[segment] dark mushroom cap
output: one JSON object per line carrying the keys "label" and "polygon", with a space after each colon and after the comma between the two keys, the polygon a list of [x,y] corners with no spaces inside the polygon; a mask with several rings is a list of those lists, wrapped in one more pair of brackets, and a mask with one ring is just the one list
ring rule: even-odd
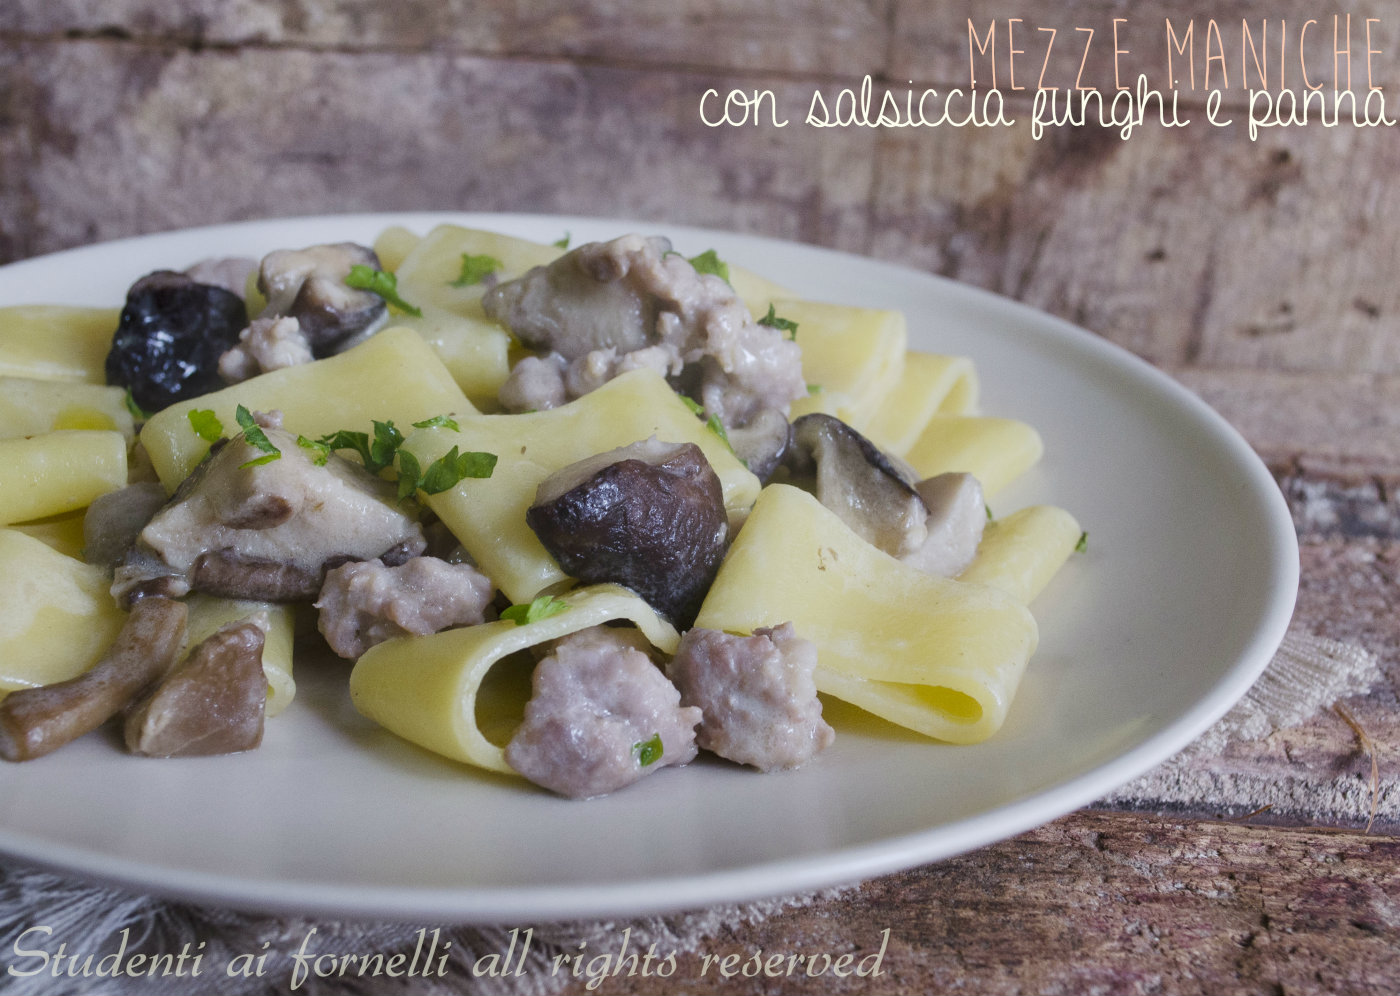
{"label": "dark mushroom cap", "polygon": [[720,481],[697,445],[660,443],[652,439],[564,468],[541,484],[535,504],[527,511],[527,522],[567,574],[587,583],[614,582],[629,587],[680,628],[690,626],[722,560],[727,532],[727,518]]}
{"label": "dark mushroom cap", "polygon": [[136,403],[145,411],[156,412],[177,401],[196,397],[223,386],[217,369],[220,356],[238,341],[239,334],[248,323],[244,299],[221,287],[196,282],[184,274],[157,270],[131,285],[104,367],[108,384],[129,388]]}

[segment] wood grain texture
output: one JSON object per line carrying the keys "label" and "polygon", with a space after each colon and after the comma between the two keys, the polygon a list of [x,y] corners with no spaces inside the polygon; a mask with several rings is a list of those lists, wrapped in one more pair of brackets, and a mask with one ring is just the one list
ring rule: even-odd
{"label": "wood grain texture", "polygon": [[[610,992],[781,993],[1154,993],[1390,993],[1400,968],[1400,839],[1083,811],[1022,836],[942,863],[869,882],[853,897],[818,904],[736,927],[707,943],[704,953],[682,960],[673,985],[623,977],[607,981]],[[703,955],[739,954],[742,963],[758,948],[767,953],[873,953],[887,927],[890,939],[880,979],[720,978],[714,963],[703,977]]]}

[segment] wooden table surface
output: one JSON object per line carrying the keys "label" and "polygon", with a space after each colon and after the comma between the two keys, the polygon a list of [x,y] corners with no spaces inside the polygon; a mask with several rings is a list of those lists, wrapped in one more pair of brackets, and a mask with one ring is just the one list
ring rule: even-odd
{"label": "wooden table surface", "polygon": [[[959,858],[875,880],[841,896],[726,930],[706,944],[708,954],[850,949],[891,928],[881,980],[823,981],[821,991],[1392,993],[1400,977],[1400,827],[1397,814],[1400,459],[1400,201],[1389,193],[1400,164],[1395,130],[1314,124],[1260,133],[1206,125],[1204,88],[1180,94],[1190,127],[1145,126],[1125,142],[1111,129],[962,128],[812,128],[801,123],[812,91],[857,87],[867,73],[898,88],[967,86],[969,15],[979,24],[1019,16],[1022,85],[1045,67],[1049,85],[1071,86],[1080,48],[1041,64],[1041,27],[1057,27],[1063,42],[1097,30],[1083,80],[1111,89],[1114,16],[1127,67],[1162,76],[1164,19],[1184,25],[1191,11],[1168,3],[1026,0],[1013,11],[982,2],[953,12],[931,2],[678,0],[662,4],[297,0],[69,0],[8,0],[0,11],[0,259],[14,259],[101,239],[223,220],[350,210],[455,209],[580,213],[705,225],[808,241],[910,264],[1005,294],[1076,322],[1144,357],[1190,386],[1239,428],[1271,468],[1293,509],[1301,543],[1302,583],[1293,629],[1358,644],[1379,656],[1386,682],[1344,702],[1372,748],[1333,710],[1215,760],[1218,776],[1366,786],[1375,755],[1385,806],[1368,833],[1364,813],[1319,810],[1316,794],[1249,816],[1258,800],[1144,800],[1131,808],[1091,809]],[[1291,32],[1312,16],[1331,45],[1332,21],[1304,4],[1222,0],[1212,12],[1230,58],[1223,107],[1243,115],[1248,103],[1240,73],[1241,22]],[[1365,57],[1360,22],[1371,17],[1376,81],[1387,95],[1400,79],[1400,4],[1377,2],[1356,8],[1352,64]],[[790,126],[705,127],[699,116],[702,93],[771,90]],[[680,990],[754,992],[754,980],[699,980],[683,963]],[[1331,81],[1331,50],[1315,49],[1311,80]],[[1008,115],[1030,114],[1030,91],[1007,93]],[[663,991],[655,981],[622,980],[623,991]],[[763,991],[818,991],[790,979]]]}

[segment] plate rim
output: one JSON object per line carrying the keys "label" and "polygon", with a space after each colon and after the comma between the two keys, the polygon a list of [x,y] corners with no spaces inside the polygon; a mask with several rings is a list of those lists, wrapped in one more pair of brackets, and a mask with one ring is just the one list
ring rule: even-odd
{"label": "plate rim", "polygon": [[356,919],[440,918],[469,924],[525,918],[539,921],[659,913],[820,889],[939,861],[1004,840],[1073,812],[1177,753],[1226,713],[1247,691],[1269,663],[1284,638],[1295,607],[1301,571],[1298,541],[1286,500],[1263,461],[1234,426],[1184,385],[1132,352],[1066,320],[999,294],[901,263],[794,240],[695,225],[571,214],[447,210],[331,213],[251,219],[150,232],[55,251],[0,266],[0,282],[60,258],[119,251],[126,245],[280,226],[337,224],[376,232],[393,225],[424,229],[435,224],[461,224],[507,232],[532,225],[614,226],[620,231],[654,229],[685,238],[730,240],[876,265],[987,308],[1008,310],[1035,327],[1035,336],[1062,340],[1145,383],[1202,426],[1250,484],[1250,498],[1265,512],[1270,543],[1265,609],[1233,663],[1222,670],[1209,692],[1148,739],[1070,778],[951,823],[795,858],[734,868],[610,883],[430,888],[270,881],[174,869],[0,829],[0,853],[23,862],[150,894],[265,913],[338,916]]}

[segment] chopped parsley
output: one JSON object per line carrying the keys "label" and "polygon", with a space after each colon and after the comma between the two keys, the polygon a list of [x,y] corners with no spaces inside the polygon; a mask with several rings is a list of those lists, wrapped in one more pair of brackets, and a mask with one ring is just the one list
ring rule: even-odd
{"label": "chopped parsley", "polygon": [[550,244],[554,247],[562,250],[566,250],[569,248],[571,241],[571,233],[566,231],[563,237]]}
{"label": "chopped parsley", "polygon": [[429,419],[411,423],[414,428],[447,428],[453,431],[460,431],[460,427],[458,423],[448,415],[438,415]]}
{"label": "chopped parsley", "polygon": [[479,284],[487,277],[503,268],[504,264],[496,258],[485,254],[474,254],[462,253],[461,258],[461,266],[460,273],[457,279],[451,282],[451,286],[458,287],[472,286]]}
{"label": "chopped parsley", "polygon": [[994,517],[991,509],[990,508],[989,504],[984,503],[984,506],[986,515],[986,519],[988,522],[993,521]]}
{"label": "chopped parsley", "polygon": [[461,452],[455,444],[450,450],[423,470],[419,461],[409,450],[398,450],[399,473],[398,495],[401,500],[409,497],[419,490],[429,495],[436,494],[449,490],[465,479],[482,479],[491,477],[497,461],[496,454],[475,451]]}
{"label": "chopped parsley", "polygon": [[821,384],[809,383],[806,385],[808,396],[814,396],[822,392],[824,389]]}
{"label": "chopped parsley", "polygon": [[322,437],[316,442],[333,450],[349,449],[359,453],[367,470],[376,474],[393,463],[395,454],[404,440],[402,432],[395,427],[392,421],[373,421],[374,433],[372,440],[369,433],[343,430]]}
{"label": "chopped parsley", "polygon": [[516,604],[505,609],[499,614],[502,620],[512,621],[521,626],[559,614],[569,607],[567,603],[550,595],[541,595],[527,604]]}
{"label": "chopped parsley", "polygon": [[1087,553],[1087,531],[1083,531],[1074,549],[1074,552],[1079,553]]}
{"label": "chopped parsley", "polygon": [[414,317],[422,317],[421,310],[405,301],[398,295],[396,275],[384,271],[376,270],[366,265],[356,263],[350,270],[344,281],[347,286],[356,289],[368,290],[383,298],[389,304]]}
{"label": "chopped parsley", "polygon": [[221,422],[212,410],[196,409],[187,412],[188,421],[195,434],[205,441],[212,443],[222,438],[224,429]]}
{"label": "chopped parsley", "polygon": [[635,743],[632,749],[636,753],[638,762],[641,767],[646,767],[661,759],[664,751],[662,740],[658,731],[648,740]]}
{"label": "chopped parsley", "polygon": [[706,417],[704,407],[693,399],[683,394],[677,394],[679,398],[696,417],[704,420],[707,428],[722,440],[732,453],[733,447],[727,435],[725,428],[717,415],[713,414]]}
{"label": "chopped parsley", "polygon": [[281,457],[281,450],[270,441],[261,427],[259,427],[246,407],[241,404],[237,406],[235,417],[243,431],[242,435],[245,442],[264,454],[240,465],[239,470],[269,463]]}
{"label": "chopped parsley", "polygon": [[332,451],[328,444],[310,439],[303,435],[298,435],[297,442],[300,447],[307,451],[314,464],[318,466],[323,466],[327,464]]}
{"label": "chopped parsley", "polygon": [[712,248],[694,257],[689,258],[688,261],[694,268],[699,273],[719,276],[727,282],[731,279],[728,264],[721,260]]}
{"label": "chopped parsley", "polygon": [[798,323],[776,315],[774,304],[770,303],[768,310],[765,316],[757,320],[757,324],[774,328],[780,331],[789,333],[789,339],[795,340],[798,327]]}

